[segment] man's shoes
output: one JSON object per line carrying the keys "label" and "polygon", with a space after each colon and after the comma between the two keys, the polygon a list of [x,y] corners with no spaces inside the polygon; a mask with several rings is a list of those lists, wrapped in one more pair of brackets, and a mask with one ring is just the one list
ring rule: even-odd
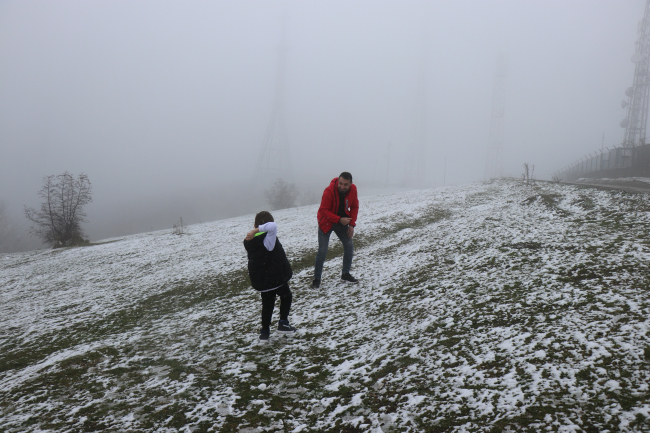
{"label": "man's shoes", "polygon": [[270,330],[268,329],[261,329],[259,337],[259,343],[264,344],[268,344],[269,342]]}
{"label": "man's shoes", "polygon": [[354,284],[358,284],[359,281],[352,276],[351,275],[350,273],[344,273],[346,274],[342,274],[341,279],[342,282],[346,282]]}
{"label": "man's shoes", "polygon": [[318,289],[320,286],[321,280],[319,279],[314,279],[312,282],[311,287],[309,288],[314,289]]}
{"label": "man's shoes", "polygon": [[295,328],[290,325],[288,320],[280,320],[278,324],[278,327],[277,332],[281,334],[292,334],[296,332],[296,328]]}

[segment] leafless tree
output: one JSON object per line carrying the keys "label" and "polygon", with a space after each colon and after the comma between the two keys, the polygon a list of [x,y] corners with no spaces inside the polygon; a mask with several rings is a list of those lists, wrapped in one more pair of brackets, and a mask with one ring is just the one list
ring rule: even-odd
{"label": "leafless tree", "polygon": [[298,191],[294,184],[289,184],[279,177],[272,186],[266,192],[268,201],[271,208],[273,210],[295,207],[295,203],[298,196]]}
{"label": "leafless tree", "polygon": [[39,194],[43,201],[39,210],[25,207],[25,215],[32,222],[31,233],[37,236],[46,243],[50,243],[54,247],[70,246],[85,242],[81,224],[85,219],[84,206],[92,201],[92,195],[91,184],[87,175],[81,174],[75,179],[68,171],[56,176],[52,175],[44,177],[43,184]]}
{"label": "leafless tree", "polygon": [[522,173],[522,178],[526,184],[527,185],[534,181],[534,165],[532,165],[527,162],[523,164],[524,170],[523,175]]}
{"label": "leafless tree", "polygon": [[186,226],[185,226],[181,216],[179,220],[179,221],[173,225],[172,234],[181,235],[186,234],[187,232]]}

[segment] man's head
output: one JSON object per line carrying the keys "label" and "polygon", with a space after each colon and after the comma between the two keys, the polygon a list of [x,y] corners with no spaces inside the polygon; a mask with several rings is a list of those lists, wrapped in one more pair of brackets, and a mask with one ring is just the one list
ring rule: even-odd
{"label": "man's head", "polygon": [[338,180],[338,189],[339,193],[343,195],[346,194],[349,190],[352,183],[352,175],[348,172],[342,172],[339,177]]}
{"label": "man's head", "polygon": [[269,222],[274,222],[274,220],[271,214],[267,211],[262,211],[258,213],[255,215],[254,227],[257,228],[261,225],[265,224]]}

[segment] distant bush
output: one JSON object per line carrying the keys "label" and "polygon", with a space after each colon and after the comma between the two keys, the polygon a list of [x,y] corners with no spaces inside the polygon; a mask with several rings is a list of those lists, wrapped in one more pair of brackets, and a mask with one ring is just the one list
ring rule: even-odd
{"label": "distant bush", "polygon": [[298,196],[298,191],[294,184],[289,184],[279,177],[275,182],[266,192],[267,199],[272,210],[282,209],[294,207]]}
{"label": "distant bush", "polygon": [[[69,243],[67,246],[87,246],[91,245],[91,244],[90,240],[85,238],[80,234],[76,233],[78,234],[74,234]],[[54,245],[54,248],[66,246],[64,245]]]}
{"label": "distant bush", "polygon": [[172,230],[172,234],[178,235],[182,235],[187,233],[187,230],[185,225],[181,217],[178,222],[174,224]]}

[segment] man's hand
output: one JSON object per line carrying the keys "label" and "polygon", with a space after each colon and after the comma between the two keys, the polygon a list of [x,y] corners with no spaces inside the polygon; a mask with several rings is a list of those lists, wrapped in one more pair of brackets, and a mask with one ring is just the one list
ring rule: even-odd
{"label": "man's hand", "polygon": [[346,217],[342,217],[341,219],[340,217],[339,223],[344,226],[350,224],[351,220],[351,218]]}
{"label": "man's hand", "polygon": [[249,241],[252,240],[259,231],[259,229],[257,228],[254,229],[248,232],[245,238],[245,240]]}
{"label": "man's hand", "polygon": [[349,226],[347,232],[348,237],[351,238],[353,237],[354,233],[354,228],[353,226]]}

